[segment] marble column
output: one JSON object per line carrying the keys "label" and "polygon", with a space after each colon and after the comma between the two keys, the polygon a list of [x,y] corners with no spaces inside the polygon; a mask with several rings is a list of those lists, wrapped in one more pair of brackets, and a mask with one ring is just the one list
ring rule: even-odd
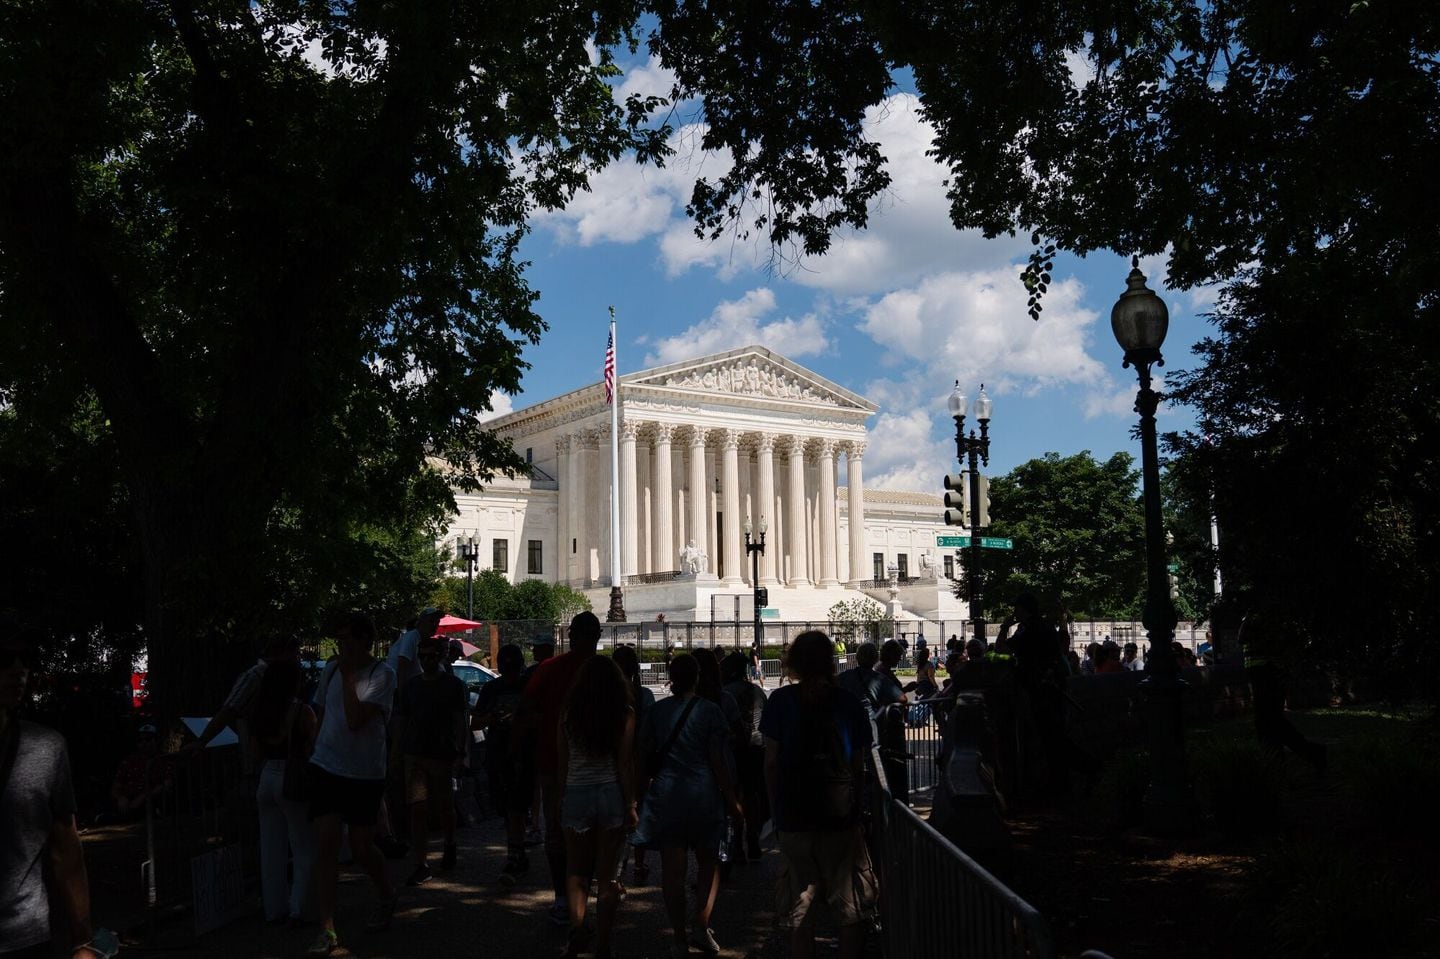
{"label": "marble column", "polygon": [[652,473],[652,461],[650,447],[646,444],[637,444],[637,471],[636,478],[637,500],[637,539],[636,568],[639,573],[648,573],[656,571],[651,563],[654,536],[651,499],[652,491],[651,479]]}
{"label": "marble column", "polygon": [[863,471],[862,462],[866,444],[859,442],[850,442],[847,451],[847,482],[849,531],[850,583],[854,585],[867,578],[865,528],[863,489]]}
{"label": "marble column", "polygon": [[587,522],[585,549],[583,555],[584,576],[588,585],[595,587],[607,584],[609,561],[608,534],[610,510],[609,496],[608,425],[604,428],[588,430],[584,433],[583,454],[586,483],[582,510]]}
{"label": "marble column", "polygon": [[788,552],[790,556],[790,571],[788,586],[810,586],[810,580],[807,559],[807,547],[804,438],[796,436],[789,438],[789,488],[785,507],[790,520],[788,530]]}
{"label": "marble column", "polygon": [[586,472],[585,437],[578,433],[571,436],[572,447],[569,462],[569,484],[570,534],[574,544],[573,552],[569,558],[571,584],[580,588],[588,587],[589,571],[589,544],[587,534],[588,523],[586,516]]}
{"label": "marble column", "polygon": [[557,548],[553,560],[556,582],[568,583],[570,575],[569,562],[571,551],[570,535],[571,515],[569,501],[572,491],[569,475],[571,438],[568,434],[556,438],[557,465],[556,476],[559,489],[557,499]]}
{"label": "marble column", "polygon": [[[688,456],[689,479],[687,499],[690,509],[690,536],[699,550],[708,554],[707,533],[708,526],[707,515],[709,498],[707,494],[706,445],[707,430],[697,427],[691,427]],[[702,571],[711,571],[712,566],[708,565]]]}
{"label": "marble column", "polygon": [[743,567],[742,532],[743,520],[740,516],[739,444],[741,435],[738,430],[728,429],[723,432],[723,464],[722,468],[723,524],[720,534],[723,541],[724,568],[726,573],[724,583],[731,585],[739,585],[743,583],[742,571]]}
{"label": "marble column", "polygon": [[667,571],[677,568],[673,563],[675,556],[673,549],[674,536],[672,511],[674,498],[672,487],[673,472],[671,446],[675,427],[664,423],[656,424],[652,462],[652,478],[653,490],[652,499],[654,535],[653,555],[654,571]]}
{"label": "marble column", "polygon": [[836,554],[835,497],[834,441],[826,439],[818,443],[818,504],[819,522],[818,551],[820,577],[818,585],[822,587],[836,587],[840,585],[836,572],[837,558]]}
{"label": "marble column", "polygon": [[[636,439],[637,427],[633,422],[627,421],[621,424],[619,443],[620,516],[621,576],[634,576],[637,571],[637,534]],[[616,581],[623,584],[623,579]]]}
{"label": "marble column", "polygon": [[757,530],[762,519],[766,519],[772,529],[765,553],[760,557],[760,585],[770,586],[777,584],[776,561],[779,530],[775,521],[777,517],[773,508],[775,500],[773,451],[776,439],[776,435],[761,433],[757,439],[757,494],[755,498],[758,515],[751,518]]}

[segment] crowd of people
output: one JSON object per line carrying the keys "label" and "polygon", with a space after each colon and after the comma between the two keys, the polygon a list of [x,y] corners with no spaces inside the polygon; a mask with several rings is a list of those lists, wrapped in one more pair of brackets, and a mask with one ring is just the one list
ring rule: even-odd
{"label": "crowd of people", "polygon": [[[493,664],[498,676],[481,686],[472,706],[464,683],[451,673],[449,640],[436,633],[439,611],[427,610],[379,657],[376,627],[364,613],[347,614],[334,626],[335,654],[308,674],[296,639],[281,636],[264,643],[259,659],[239,675],[214,716],[172,760],[192,762],[227,728],[234,728],[256,793],[263,917],[277,926],[316,928],[306,955],[327,957],[341,945],[336,920],[339,870],[346,857],[370,882],[367,934],[389,929],[405,891],[457,866],[455,785],[478,740],[486,810],[504,822],[506,856],[495,882],[503,886],[550,881],[549,920],[565,930],[564,954],[607,957],[626,882],[644,885],[656,860],[672,956],[720,954],[712,922],[727,871],[762,857],[771,831],[783,859],[782,916],[793,927],[795,955],[812,955],[815,907],[824,902],[842,925],[842,955],[856,956],[875,905],[876,881],[860,826],[860,789],[875,727],[865,702],[836,681],[836,645],[824,632],[806,632],[788,646],[787,685],[766,696],[755,651],[667,650],[666,697],[642,684],[638,651],[624,644],[598,656],[601,623],[588,611],[570,621],[565,652],[539,647],[530,666],[518,645],[499,645]],[[156,757],[152,726],[131,771],[121,773],[123,808],[162,802],[173,775]],[[534,815],[543,826],[544,876],[531,876]],[[46,808],[63,814],[68,807],[60,782]],[[404,858],[396,873],[387,861]]]}

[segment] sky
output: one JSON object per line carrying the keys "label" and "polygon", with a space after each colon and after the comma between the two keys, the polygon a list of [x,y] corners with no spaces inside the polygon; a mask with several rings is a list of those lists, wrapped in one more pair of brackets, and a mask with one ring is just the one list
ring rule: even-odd
{"label": "sky", "polygon": [[[1019,275],[1030,251],[1027,236],[987,240],[976,232],[958,232],[949,221],[943,170],[924,154],[932,136],[912,94],[900,90],[871,112],[866,126],[888,159],[893,187],[873,208],[869,228],[840,234],[827,254],[774,269],[767,248],[697,240],[683,209],[696,174],[723,171],[721,159],[699,153],[695,127],[681,125],[674,136],[676,154],[663,170],[623,160],[602,171],[565,210],[538,215],[523,247],[530,283],[541,295],[536,309],[551,327],[538,346],[528,348],[522,395],[496,398],[497,415],[600,380],[610,305],[619,316],[618,365],[620,374],[751,344],[762,345],[874,401],[881,409],[868,423],[867,487],[935,492],[954,465],[954,426],[944,406],[957,378],[972,400],[983,382],[994,404],[989,474],[998,475],[1047,452],[1091,451],[1101,460],[1122,449],[1139,458],[1138,442],[1131,438],[1136,381],[1110,331],[1109,310],[1125,286],[1129,257],[1106,253],[1057,257],[1040,321],[1030,320]],[[1211,330],[1202,314],[1213,306],[1213,291],[1165,291],[1164,256],[1143,258],[1140,266],[1170,308],[1170,330],[1164,349],[1168,371],[1197,365],[1190,348]],[[641,56],[618,82],[618,95],[670,90],[664,70]],[[1188,428],[1194,420],[1190,410],[1164,403],[1158,416],[1161,431]],[[678,122],[697,117],[682,109]]]}

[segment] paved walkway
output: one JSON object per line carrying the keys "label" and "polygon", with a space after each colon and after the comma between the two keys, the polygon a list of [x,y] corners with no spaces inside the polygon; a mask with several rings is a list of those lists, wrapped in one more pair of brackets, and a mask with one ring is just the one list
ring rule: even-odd
{"label": "paved walkway", "polygon": [[[551,924],[545,913],[552,898],[542,849],[532,849],[530,874],[513,888],[495,883],[504,859],[504,842],[499,820],[491,819],[459,832],[459,865],[451,875],[438,875],[422,887],[404,890],[393,928],[384,934],[366,935],[362,926],[376,902],[372,888],[358,872],[342,868],[337,926],[342,946],[334,955],[379,959],[391,957],[516,957],[520,959],[550,959],[564,946],[566,931]],[[735,867],[720,892],[712,925],[724,959],[780,959],[785,953],[783,935],[773,928],[773,892],[780,867],[779,852],[768,846],[761,861]],[[153,955],[191,955],[233,959],[289,959],[301,956],[315,934],[314,927],[289,932],[265,924],[257,912],[203,938],[197,944],[155,951]],[[625,959],[668,959],[669,934],[660,893],[658,855],[650,853],[651,879],[645,886],[634,885],[628,865],[624,877],[630,889],[621,907],[613,940],[614,951]],[[391,862],[392,877],[398,880],[405,872],[405,863]]]}

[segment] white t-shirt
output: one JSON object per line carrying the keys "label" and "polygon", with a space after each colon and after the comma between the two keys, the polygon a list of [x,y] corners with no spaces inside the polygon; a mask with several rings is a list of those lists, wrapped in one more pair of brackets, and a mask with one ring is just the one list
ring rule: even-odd
{"label": "white t-shirt", "polygon": [[346,720],[344,704],[344,681],[338,670],[338,662],[330,662],[324,669],[316,693],[316,705],[324,709],[311,760],[314,764],[335,775],[347,778],[373,780],[386,778],[386,728],[392,709],[396,684],[395,673],[387,663],[378,660],[358,671],[356,679],[356,695],[361,702],[379,705],[382,713],[371,718],[358,730],[351,730]]}
{"label": "white t-shirt", "polygon": [[[390,648],[387,654],[386,662],[397,677],[398,683],[402,685],[421,673],[422,669],[418,661],[418,644],[420,640],[418,630],[413,629],[405,631],[402,635]],[[399,661],[401,657],[409,660],[409,666],[404,675],[400,675],[401,669]]]}

